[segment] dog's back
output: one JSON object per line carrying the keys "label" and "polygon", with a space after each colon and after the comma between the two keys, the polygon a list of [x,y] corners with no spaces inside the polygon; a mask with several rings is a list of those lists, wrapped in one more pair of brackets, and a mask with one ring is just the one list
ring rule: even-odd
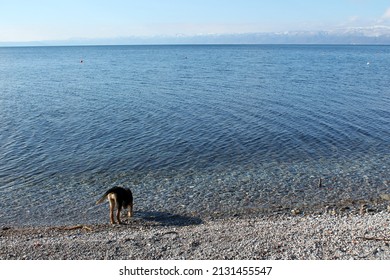
{"label": "dog's back", "polygon": [[102,196],[96,203],[97,204],[103,203],[107,198],[109,194],[114,194],[116,197],[117,202],[125,207],[132,204],[133,202],[133,198],[131,190],[127,188],[117,187],[113,187],[105,192]]}

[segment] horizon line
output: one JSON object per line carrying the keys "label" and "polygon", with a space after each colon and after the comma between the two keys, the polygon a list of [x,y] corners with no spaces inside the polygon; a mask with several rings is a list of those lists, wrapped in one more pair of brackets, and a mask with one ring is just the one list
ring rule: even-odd
{"label": "horizon line", "polygon": [[353,28],[354,32],[333,32],[329,30],[307,31],[264,32],[240,33],[217,33],[189,35],[180,34],[172,35],[136,36],[133,35],[127,36],[92,38],[83,37],[62,39],[49,39],[21,41],[0,41],[0,47],[37,46],[88,46],[137,45],[291,45],[386,45],[390,45],[390,32],[366,34],[365,32],[359,32],[360,28]]}
{"label": "horizon line", "polygon": [[14,45],[3,45],[0,42],[0,48],[32,48],[55,47],[122,47],[127,47],[158,46],[379,46],[390,46],[390,43],[150,43],[144,44],[140,43],[136,44],[84,44],[50,45],[30,45],[26,44]]}

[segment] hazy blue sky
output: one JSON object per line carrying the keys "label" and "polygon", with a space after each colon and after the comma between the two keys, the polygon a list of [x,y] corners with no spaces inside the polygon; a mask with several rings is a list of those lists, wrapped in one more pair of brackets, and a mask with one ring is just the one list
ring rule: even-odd
{"label": "hazy blue sky", "polygon": [[114,0],[65,0],[61,1],[37,0],[0,0],[0,42],[14,41],[55,40],[63,40],[71,38],[105,38],[135,36],[174,35],[179,34],[192,35],[222,33],[240,33],[309,30],[326,30],[343,27],[356,27],[380,25],[390,26],[390,0],[384,0],[268,0]]}

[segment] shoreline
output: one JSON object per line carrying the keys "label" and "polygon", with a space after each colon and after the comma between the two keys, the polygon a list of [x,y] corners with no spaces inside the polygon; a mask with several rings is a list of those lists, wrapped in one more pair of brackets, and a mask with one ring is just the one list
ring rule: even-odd
{"label": "shoreline", "polygon": [[318,214],[288,213],[259,216],[244,216],[204,219],[176,215],[144,218],[137,217],[121,225],[102,224],[63,226],[24,226],[11,227],[3,226],[0,230],[0,260],[102,260],[106,259],[113,260],[135,259],[140,260],[227,260],[232,259],[301,260],[356,260],[361,259],[390,260],[390,212],[386,210],[369,212],[357,213],[350,212],[338,213],[329,212]]}
{"label": "shoreline", "polygon": [[[47,177],[40,183],[28,185],[8,185],[3,189],[4,194],[0,200],[3,212],[0,218],[0,225],[23,225],[93,223],[105,222],[108,205],[95,205],[95,201],[111,186],[128,186],[133,192],[136,210],[143,218],[151,211],[193,216],[197,215],[205,217],[214,216],[220,217],[234,215],[266,214],[289,212],[296,208],[303,212],[311,212],[313,208],[320,213],[325,211],[325,207],[333,208],[345,203],[349,207],[359,207],[360,203],[371,204],[372,201],[379,200],[381,195],[389,192],[390,181],[388,179],[390,159],[387,155],[381,158],[359,159],[344,159],[316,161],[285,163],[275,162],[239,165],[234,164],[212,168],[183,170],[158,170],[154,172],[106,172],[94,174],[84,173],[72,176],[56,177]],[[322,178],[322,184],[318,183]]]}

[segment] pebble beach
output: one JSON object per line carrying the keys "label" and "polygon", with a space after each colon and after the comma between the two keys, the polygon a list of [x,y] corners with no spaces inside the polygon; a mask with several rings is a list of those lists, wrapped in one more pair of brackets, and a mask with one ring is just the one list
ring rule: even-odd
{"label": "pebble beach", "polygon": [[308,214],[290,213],[262,216],[228,217],[217,219],[205,219],[172,215],[164,215],[146,218],[135,217],[121,225],[98,224],[90,225],[25,227],[2,227],[0,231],[0,259],[5,260],[161,260],[254,260],[258,259],[279,260],[390,260],[390,214],[388,210],[359,213],[338,213],[330,212],[319,214]]}

